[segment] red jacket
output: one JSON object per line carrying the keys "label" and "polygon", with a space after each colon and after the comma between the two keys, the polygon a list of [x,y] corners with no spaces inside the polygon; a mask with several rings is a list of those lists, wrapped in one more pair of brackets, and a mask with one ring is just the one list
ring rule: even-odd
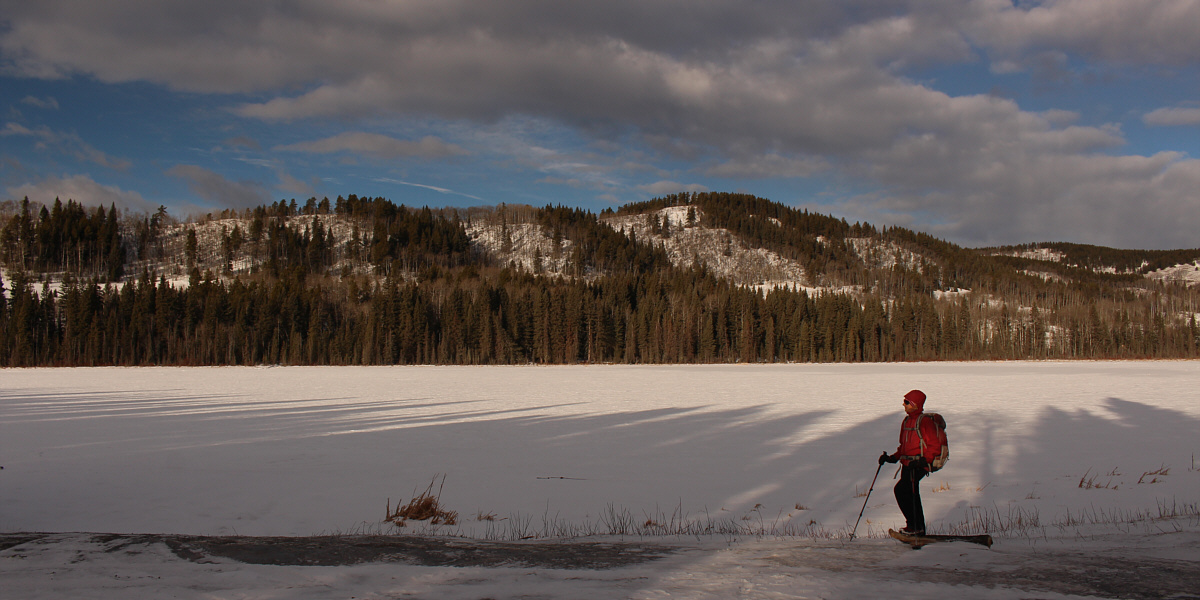
{"label": "red jacket", "polygon": [[[899,445],[896,455],[900,459],[902,464],[907,465],[918,457],[924,457],[926,461],[930,462],[941,453],[942,449],[937,426],[932,418],[921,418],[924,413],[920,411],[906,416],[903,422],[899,438]],[[925,447],[922,453],[921,439],[925,441]],[[920,429],[919,436],[917,431],[918,421]]]}

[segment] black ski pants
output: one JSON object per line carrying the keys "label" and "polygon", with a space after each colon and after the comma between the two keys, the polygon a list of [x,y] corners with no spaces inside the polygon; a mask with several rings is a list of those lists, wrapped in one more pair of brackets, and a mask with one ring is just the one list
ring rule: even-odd
{"label": "black ski pants", "polygon": [[899,481],[894,488],[895,497],[900,508],[906,519],[907,529],[924,531],[926,527],[919,489],[919,481],[929,473],[924,468],[915,468],[913,464],[902,467]]}

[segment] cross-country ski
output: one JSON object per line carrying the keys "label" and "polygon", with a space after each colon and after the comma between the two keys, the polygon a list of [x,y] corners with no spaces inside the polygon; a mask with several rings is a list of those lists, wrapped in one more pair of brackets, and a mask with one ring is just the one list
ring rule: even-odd
{"label": "cross-country ski", "polygon": [[910,546],[915,549],[919,549],[924,546],[932,543],[945,542],[967,542],[982,545],[990,548],[994,542],[992,536],[986,534],[968,535],[909,534],[894,530],[889,529],[888,533],[892,537]]}

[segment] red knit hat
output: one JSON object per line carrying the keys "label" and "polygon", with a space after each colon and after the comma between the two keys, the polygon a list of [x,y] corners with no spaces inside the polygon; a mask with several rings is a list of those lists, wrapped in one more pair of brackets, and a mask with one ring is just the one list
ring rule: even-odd
{"label": "red knit hat", "polygon": [[926,395],[919,390],[913,390],[904,395],[904,399],[916,406],[919,409],[923,409],[923,405],[926,400]]}

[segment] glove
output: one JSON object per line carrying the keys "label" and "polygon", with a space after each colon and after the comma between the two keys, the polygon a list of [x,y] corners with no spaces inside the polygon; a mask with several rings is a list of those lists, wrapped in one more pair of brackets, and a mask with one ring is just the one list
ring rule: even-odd
{"label": "glove", "polygon": [[888,455],[888,454],[885,450],[881,455],[878,460],[879,465],[886,463],[896,463],[899,459],[893,456]]}

